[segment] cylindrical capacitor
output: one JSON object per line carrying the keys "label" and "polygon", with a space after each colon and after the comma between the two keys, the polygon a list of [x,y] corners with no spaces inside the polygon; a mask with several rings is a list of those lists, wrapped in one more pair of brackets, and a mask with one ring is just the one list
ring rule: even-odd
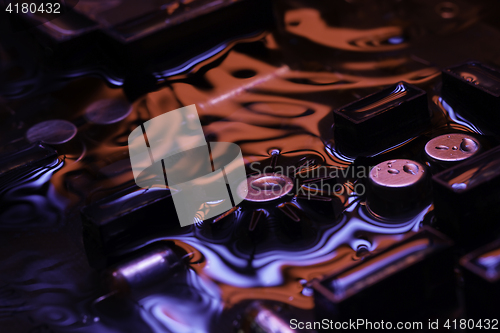
{"label": "cylindrical capacitor", "polygon": [[263,303],[263,302],[255,301],[246,310],[238,328],[238,332],[251,333],[281,333],[304,332],[309,332],[308,330],[294,329],[290,326],[291,316],[287,316],[274,307]]}
{"label": "cylindrical capacitor", "polygon": [[478,154],[481,150],[481,143],[473,136],[461,133],[450,133],[448,134],[444,134],[429,140],[425,146],[425,152],[426,158],[430,163],[434,167],[435,171],[440,171]]}
{"label": "cylindrical capacitor", "polygon": [[81,152],[81,145],[76,137],[77,133],[77,129],[74,124],[65,120],[55,119],[53,120],[49,120],[38,123],[29,128],[26,134],[26,140],[31,143],[41,142],[53,146],[57,150],[59,154],[72,154]]}
{"label": "cylindrical capacitor", "polygon": [[396,159],[380,163],[371,170],[369,176],[366,200],[366,204],[367,208],[377,215],[386,216],[395,216],[408,214],[413,212],[417,209],[422,208],[429,201],[430,184],[428,174],[425,166],[415,161],[404,159]]}
{"label": "cylindrical capacitor", "polygon": [[131,112],[131,105],[127,101],[120,99],[104,99],[93,103],[86,108],[85,113],[85,118],[90,122],[95,124],[104,125],[108,125],[117,123],[126,118]]}
{"label": "cylindrical capacitor", "polygon": [[109,288],[116,291],[126,293],[143,290],[152,286],[170,277],[181,267],[179,257],[170,246],[163,244],[157,246],[142,253],[125,262],[116,265],[105,272],[106,280]]}
{"label": "cylindrical capacitor", "polygon": [[131,104],[127,101],[123,99],[117,99],[109,98],[96,101],[85,109],[85,114],[84,116],[88,123],[88,127],[85,131],[85,135],[93,140],[101,140],[117,132],[120,128],[122,121],[129,116],[132,110]]}

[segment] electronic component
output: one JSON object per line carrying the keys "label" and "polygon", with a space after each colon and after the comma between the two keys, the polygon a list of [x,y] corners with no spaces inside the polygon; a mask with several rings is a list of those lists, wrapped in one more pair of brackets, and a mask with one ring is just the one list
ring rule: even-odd
{"label": "electronic component", "polygon": [[[91,204],[82,209],[82,214],[84,233],[84,243],[89,262],[93,267],[101,268],[109,265],[114,253],[125,247],[149,236],[157,235],[162,232],[179,230],[179,224],[169,189],[156,188],[146,189],[140,189],[135,187],[121,192]],[[166,215],[166,211],[171,213]]]}
{"label": "electronic component", "polygon": [[473,136],[462,133],[448,133],[436,137],[428,141],[424,148],[425,158],[431,167],[432,173],[437,173],[447,168],[457,164],[480,153],[482,150],[482,146],[479,140]]}
{"label": "electronic component", "polygon": [[14,153],[5,154],[5,156],[0,157],[0,178],[3,180],[16,175],[25,175],[32,169],[46,165],[51,161],[57,159],[57,152],[53,149],[40,143],[36,143],[31,145],[22,147],[22,148]]}
{"label": "electronic component", "polygon": [[[167,332],[195,331],[224,333],[298,331],[309,322],[317,332],[341,329],[351,321],[397,323],[411,324],[414,331],[433,329],[428,325],[439,320],[440,329],[447,321],[458,330],[467,316],[483,320],[499,316],[497,282],[483,279],[496,276],[496,246],[478,253],[470,261],[484,271],[477,273],[457,262],[474,244],[452,250],[450,240],[432,229],[464,222],[470,230],[462,230],[465,241],[474,236],[479,244],[497,236],[495,217],[500,212],[497,167],[467,169],[469,176],[482,175],[481,190],[455,202],[459,193],[444,193],[432,203],[431,175],[470,161],[499,144],[497,109],[468,91],[481,88],[492,96],[498,87],[496,76],[480,75],[462,91],[443,83],[440,69],[473,57],[490,64],[500,64],[498,17],[500,2],[449,2],[415,1],[197,0],[64,0],[58,17],[46,12],[47,3],[19,3],[19,11],[9,13],[0,0],[0,165],[8,171],[0,174],[1,271],[1,332]],[[226,164],[216,156],[228,156],[228,146],[210,145],[204,162],[196,150],[173,156],[170,170],[166,159],[162,162],[152,154],[171,144],[190,139],[160,124],[155,136],[143,125],[144,170],[134,176],[127,139],[132,130],[156,117],[193,103],[198,105],[202,142],[227,142],[240,149],[246,171],[240,175],[220,183],[228,197],[222,200],[210,189],[194,185],[185,190],[172,180],[176,172],[189,183],[197,165],[211,172]],[[179,228],[181,210],[200,213],[189,227]],[[230,203],[230,207],[208,218],[207,211]],[[14,155],[27,149],[28,144],[45,148]],[[152,158],[165,167],[157,174]],[[484,11],[492,17],[488,23],[483,20]],[[170,199],[181,198],[184,208]],[[453,216],[441,210],[447,204]],[[195,196],[210,197],[197,203]],[[33,19],[35,24],[20,24]]]}
{"label": "electronic component", "polygon": [[56,119],[41,122],[30,127],[26,133],[26,138],[30,143],[41,142],[52,146],[57,149],[59,154],[74,152],[77,148],[78,150],[75,137],[78,130],[74,124],[65,120]]}
{"label": "electronic component", "polygon": [[25,146],[23,141],[20,150],[14,153],[3,154],[0,158],[0,227],[5,228],[15,228],[21,226],[33,232],[36,228],[47,228],[56,226],[60,219],[59,203],[56,198],[47,196],[47,192],[50,187],[50,176],[63,165],[58,158],[56,151],[39,143]]}
{"label": "electronic component", "polygon": [[[174,35],[177,40],[180,36],[180,28],[195,27],[198,33],[203,30],[197,25],[185,24],[190,21],[207,24],[207,15],[216,23],[216,17],[222,17],[226,19],[225,26],[231,22],[231,16],[243,23],[251,22],[250,17],[244,17],[244,10],[247,10],[246,14],[256,14],[256,8],[264,9],[264,1],[252,2],[245,0],[226,0],[215,2],[209,0],[181,1],[144,1],[139,4],[132,0],[126,0],[115,4],[96,4],[91,1],[80,1],[75,7],[76,11],[97,22],[113,38],[123,43],[131,43],[139,40],[143,41],[147,36],[157,35],[167,28],[175,29],[162,37],[170,37],[163,41],[168,42]],[[157,39],[154,45],[148,44],[133,44],[137,46],[159,47]],[[271,13],[264,11],[259,21]],[[184,35],[190,32],[184,31]],[[213,28],[217,28],[214,24]]]}
{"label": "electronic component", "polygon": [[500,312],[500,304],[497,302],[500,297],[500,239],[491,243],[466,255],[460,259],[460,264],[463,268],[464,286],[466,317],[475,319],[496,318]]}
{"label": "electronic component", "polygon": [[496,134],[500,134],[500,116],[497,111],[500,106],[500,73],[498,70],[476,61],[473,61],[444,69],[442,73],[443,87],[443,96],[459,102],[463,107],[463,111],[475,121],[479,122],[481,126]]}
{"label": "electronic component", "polygon": [[389,216],[410,213],[424,206],[430,199],[430,184],[428,174],[425,166],[415,161],[403,159],[396,159],[382,162],[378,164],[370,170],[366,199],[366,205],[374,214]]}
{"label": "electronic component", "polygon": [[77,132],[77,128],[71,123],[67,121],[63,120],[49,120],[37,124],[33,126],[27,131],[26,136],[27,140],[31,143],[34,143],[40,141],[52,145],[60,145],[69,141],[75,136]]}
{"label": "electronic component", "polygon": [[149,246],[145,249],[141,249],[130,258],[111,267],[104,272],[105,282],[110,290],[117,291],[123,293],[131,293],[143,291],[146,289],[151,289],[156,284],[164,282],[168,277],[173,275],[182,265],[180,259],[173,249],[173,243],[169,242],[164,242],[164,244],[157,244]]}
{"label": "electronic component", "polygon": [[383,90],[368,96],[335,110],[334,115],[334,135],[336,146],[348,155],[354,156],[369,155],[398,144],[416,135],[429,123],[430,117],[427,105],[426,92],[405,82],[400,82]]}
{"label": "electronic component", "polygon": [[477,139],[470,135],[459,133],[451,133],[447,134],[444,134],[429,140],[425,147],[426,156],[432,161],[446,165],[455,164],[471,157],[480,152],[481,146]]}
{"label": "electronic component", "polygon": [[429,227],[423,227],[419,232],[407,234],[401,241],[375,254],[369,255],[363,260],[344,270],[336,273],[320,281],[315,280],[311,283],[315,291],[315,309],[317,318],[330,318],[336,320],[341,320],[357,318],[378,319],[395,318],[399,319],[425,316],[424,311],[431,313],[435,310],[453,306],[456,299],[455,294],[455,279],[453,269],[453,254],[451,250],[452,243],[443,235]]}
{"label": "electronic component", "polygon": [[498,229],[497,217],[500,212],[499,198],[500,192],[500,146],[476,156],[438,174],[433,177],[434,207],[437,228],[458,242],[472,244],[479,237],[487,237],[482,241],[494,236],[494,231]]}
{"label": "electronic component", "polygon": [[85,117],[88,122],[95,124],[104,125],[108,125],[113,124],[119,122],[127,117],[131,113],[132,109],[130,103],[124,100],[120,99],[110,99],[105,99],[99,100],[93,103],[85,109]]}
{"label": "electronic component", "polygon": [[292,329],[291,325],[293,317],[282,308],[284,307],[275,306],[259,301],[255,301],[248,306],[238,326],[238,332],[249,333],[272,333],[313,332],[312,330],[296,328]]}
{"label": "electronic component", "polygon": [[130,103],[124,99],[114,98],[108,98],[104,99],[101,99],[89,105],[85,110],[84,117],[87,123],[83,128],[85,137],[97,142],[99,142],[109,136],[116,133],[119,130],[123,120],[129,116],[132,111],[132,107]]}
{"label": "electronic component", "polygon": [[90,0],[67,0],[61,6],[61,15],[57,15],[37,12],[19,15],[27,26],[36,26],[39,36],[38,40],[45,49],[50,50],[50,65],[59,70],[58,62],[66,62],[65,67],[73,67],[82,74],[89,69],[102,75],[104,66],[104,76],[116,78],[113,83],[121,85],[125,79],[126,91],[136,97],[155,89],[156,82],[164,76],[174,75],[183,72],[185,68],[205,59],[207,54],[214,54],[220,51],[221,45],[230,43],[239,38],[258,35],[271,26],[273,19],[271,2],[263,0],[197,0],[191,1],[169,0],[160,1],[152,0],[139,1],[127,0],[116,2],[97,2]]}

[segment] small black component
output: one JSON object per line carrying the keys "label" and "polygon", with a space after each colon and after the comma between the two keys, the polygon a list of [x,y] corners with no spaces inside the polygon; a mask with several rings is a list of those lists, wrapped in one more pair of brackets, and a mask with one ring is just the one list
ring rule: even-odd
{"label": "small black component", "polygon": [[443,91],[443,96],[446,100],[452,98],[452,102],[458,102],[461,106],[461,111],[466,113],[473,121],[477,121],[482,129],[484,128],[496,134],[500,134],[500,115],[497,110],[500,106],[500,71],[476,61],[466,62],[466,63],[444,69],[442,73]]}
{"label": "small black component", "polygon": [[36,144],[29,145],[22,148],[18,151],[14,153],[5,153],[5,155],[0,157],[0,178],[3,182],[10,178],[14,178],[18,175],[27,175],[32,169],[47,165],[51,161],[57,159],[57,152],[52,148],[40,143],[34,143]]}
{"label": "small black component", "polygon": [[416,135],[429,123],[430,115],[428,110],[426,92],[405,82],[399,82],[383,90],[356,101],[334,111],[334,137],[337,147],[347,155],[356,156],[369,155],[398,144]]}
{"label": "small black component", "polygon": [[471,245],[481,239],[482,244],[493,236],[498,228],[498,215],[500,211],[500,146],[476,156],[438,174],[433,177],[434,207],[437,228],[462,245]]}
{"label": "small black component", "polygon": [[363,260],[344,270],[328,277],[321,281],[316,280],[311,284],[315,290],[315,306],[317,318],[329,318],[335,320],[345,320],[361,318],[377,320],[389,318],[401,319],[422,317],[439,310],[453,306],[456,300],[455,293],[455,280],[453,268],[452,242],[443,235],[431,228],[426,226],[416,233],[409,234],[401,241],[376,254],[367,257]]}
{"label": "small black component", "polygon": [[178,230],[179,222],[176,215],[168,212],[175,212],[170,190],[153,188],[149,189],[133,188],[136,190],[127,190],[84,207],[82,211],[84,242],[90,266],[97,268],[103,268],[113,263],[119,255],[117,253],[124,251],[128,247],[132,247],[137,242],[152,236],[166,233],[172,230]]}
{"label": "small black component", "polygon": [[463,269],[466,318],[473,319],[498,318],[498,313],[500,313],[500,305],[498,301],[500,297],[500,239],[499,239],[461,258],[460,263]]}

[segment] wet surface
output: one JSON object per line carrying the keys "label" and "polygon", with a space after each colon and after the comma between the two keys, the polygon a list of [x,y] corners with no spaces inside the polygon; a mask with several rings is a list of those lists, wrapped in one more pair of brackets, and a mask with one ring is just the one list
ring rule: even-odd
{"label": "wet surface", "polygon": [[[364,183],[370,172],[358,167],[354,157],[336,148],[333,132],[333,110],[403,80],[426,91],[432,120],[419,134],[373,152],[374,163],[402,158],[418,162],[397,173],[413,175],[417,165],[425,165],[424,146],[429,139],[447,133],[475,133],[491,146],[498,142],[441,95],[440,68],[472,58],[500,66],[500,47],[490,44],[491,37],[500,38],[500,32],[479,20],[483,4],[456,1],[451,8],[428,1],[401,2],[385,0],[370,20],[365,16],[371,6],[365,1],[347,1],[319,10],[315,2],[308,6],[293,5],[278,0],[275,9],[278,18],[277,29],[221,45],[219,49],[192,60],[190,67],[158,70],[152,91],[128,101],[129,94],[115,81],[84,76],[77,79],[59,78],[66,83],[49,93],[11,96],[0,104],[0,153],[9,155],[37,139],[50,144],[78,141],[65,149],[66,153],[0,178],[1,301],[0,324],[10,332],[197,332],[214,331],[214,327],[232,327],[233,310],[255,299],[281,302],[305,311],[314,310],[314,301],[307,282],[343,271],[370,255],[379,253],[432,221],[433,205],[429,202],[407,216],[376,214],[366,208]],[[140,196],[170,189],[141,190],[135,186],[127,145],[128,134],[143,123],[170,110],[196,103],[206,141],[236,143],[241,148],[247,169],[249,189],[258,188],[270,195],[246,200],[223,215],[182,228],[171,228],[176,222],[175,211],[164,210],[157,218],[165,221],[166,228],[119,247],[116,252],[127,255],[155,242],[171,241],[186,255],[178,257],[182,272],[151,284],[147,294],[120,296],[103,286],[103,276],[88,265],[82,238],[82,208],[100,203],[106,216],[119,216],[146,203]],[[71,122],[78,132],[77,136],[55,125]],[[20,157],[27,163],[39,159],[29,154]],[[458,146],[465,152],[471,144],[462,142]],[[103,204],[102,200],[113,197],[113,203]],[[103,68],[100,77],[110,77]]]}

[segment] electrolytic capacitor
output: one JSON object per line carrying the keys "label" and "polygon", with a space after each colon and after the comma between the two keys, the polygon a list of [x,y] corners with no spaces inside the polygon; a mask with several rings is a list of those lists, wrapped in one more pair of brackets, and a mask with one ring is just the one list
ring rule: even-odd
{"label": "electrolytic capacitor", "polygon": [[496,147],[456,165],[439,173],[433,177],[433,191],[434,209],[436,221],[436,227],[459,243],[464,246],[481,245],[492,239],[500,230],[498,223],[498,217],[500,213],[500,147]]}
{"label": "electrolytic capacitor", "polygon": [[142,291],[150,288],[159,283],[160,284],[173,275],[181,266],[181,260],[174,250],[172,244],[161,244],[140,252],[127,261],[118,264],[106,270],[104,274],[106,282],[111,290],[117,291],[123,293],[130,293]]}
{"label": "electrolytic capacitor", "polygon": [[107,125],[116,123],[126,118],[130,114],[131,110],[131,106],[127,101],[119,99],[102,99],[104,100],[99,100],[91,104],[85,111],[85,118],[90,122],[96,124],[103,125]]}
{"label": "electrolytic capacitor", "polygon": [[77,136],[77,127],[72,123],[65,120],[55,119],[53,120],[49,120],[38,123],[29,128],[26,134],[26,139],[31,143],[41,142],[56,148],[59,154],[76,153],[81,152],[81,148],[77,148],[82,145],[77,144],[76,134]]}
{"label": "electrolytic capacitor", "polygon": [[88,123],[88,128],[85,129],[85,135],[93,140],[98,141],[110,136],[118,130],[122,121],[129,116],[132,111],[132,107],[129,102],[123,99],[111,98],[99,100],[89,105],[85,110],[84,116]]}
{"label": "electrolytic capacitor", "polygon": [[474,156],[480,152],[482,147],[479,141],[473,136],[461,133],[450,133],[448,134],[440,135],[428,141],[425,147],[425,152],[426,158],[430,161],[431,165],[435,165],[437,169],[444,169]]}
{"label": "electrolytic capacitor", "polygon": [[26,136],[30,143],[34,143],[40,141],[52,145],[59,145],[67,142],[73,138],[76,134],[77,130],[76,126],[69,122],[64,120],[57,120],[50,120],[39,123],[33,126],[27,131]]}
{"label": "electrolytic capacitor", "polygon": [[396,159],[380,163],[371,170],[369,175],[366,202],[367,208],[376,214],[384,216],[397,215],[403,215],[424,207],[429,200],[430,186],[429,178],[425,166],[415,161],[404,159]]}

